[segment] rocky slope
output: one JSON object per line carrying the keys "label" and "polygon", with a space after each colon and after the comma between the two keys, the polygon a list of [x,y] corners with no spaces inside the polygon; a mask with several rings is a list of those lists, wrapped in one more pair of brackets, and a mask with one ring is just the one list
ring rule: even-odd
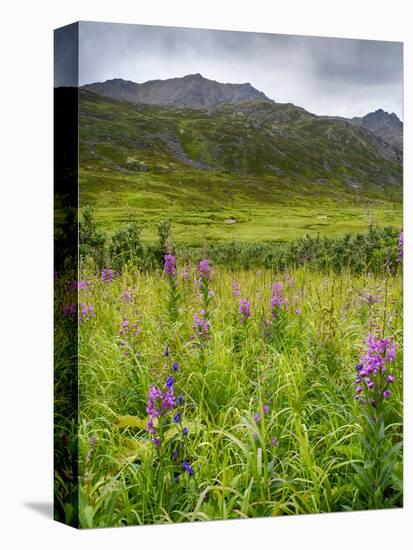
{"label": "rocky slope", "polygon": [[141,84],[121,79],[114,79],[83,86],[87,90],[105,97],[137,103],[153,104],[167,106],[194,108],[206,107],[227,102],[236,102],[242,100],[251,100],[256,99],[269,100],[264,94],[252,87],[250,83],[238,84],[226,84],[207,79],[198,74],[194,74],[179,78],[174,78],[163,80],[153,80]]}

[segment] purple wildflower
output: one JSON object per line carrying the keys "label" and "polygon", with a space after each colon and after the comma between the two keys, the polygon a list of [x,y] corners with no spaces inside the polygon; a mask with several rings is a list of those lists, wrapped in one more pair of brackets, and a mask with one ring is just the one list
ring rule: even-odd
{"label": "purple wildflower", "polygon": [[190,462],[185,461],[182,463],[182,467],[185,472],[188,473],[189,476],[193,476],[194,474],[194,472],[192,466],[188,463]]}
{"label": "purple wildflower", "polygon": [[104,282],[112,282],[114,278],[115,274],[114,271],[108,268],[104,268],[101,273],[101,280]]}
{"label": "purple wildflower", "polygon": [[172,368],[174,372],[178,372],[180,367],[179,368],[179,364],[176,362],[174,362],[172,366]]}
{"label": "purple wildflower", "polygon": [[283,291],[283,287],[282,282],[277,282],[272,285],[271,300],[271,311],[272,317],[277,317],[278,313],[282,308],[288,306],[289,300],[284,297]]}
{"label": "purple wildflower", "polygon": [[241,322],[244,324],[251,315],[251,304],[247,300],[241,299],[239,303],[239,308],[241,315]]}
{"label": "purple wildflower", "polygon": [[87,289],[89,285],[88,281],[84,280],[76,281],[75,280],[70,283],[70,289],[73,290],[83,290]]}
{"label": "purple wildflower", "polygon": [[208,259],[204,259],[199,262],[199,274],[202,278],[206,278],[208,279],[210,278],[211,270],[210,266],[209,261]]}
{"label": "purple wildflower", "polygon": [[398,245],[397,262],[402,262],[403,258],[404,244],[404,238],[403,231],[400,232],[400,233]]}
{"label": "purple wildflower", "polygon": [[174,278],[177,276],[175,262],[175,256],[169,254],[164,256],[164,270],[165,274],[170,276]]}
{"label": "purple wildflower", "polygon": [[[162,390],[154,385],[151,385],[149,391],[148,401],[146,410],[149,416],[147,427],[147,432],[155,436],[156,434],[156,422],[160,417],[165,416],[174,408],[176,402],[173,387],[169,388],[163,394]],[[154,437],[154,443],[156,446],[155,440],[156,438]]]}
{"label": "purple wildflower", "polygon": [[177,399],[177,401],[178,405],[182,405],[184,403],[184,399],[183,395],[179,395]]}
{"label": "purple wildflower", "polygon": [[187,281],[191,280],[190,279],[190,271],[188,266],[185,266],[183,270],[181,272],[181,276],[182,280]]}
{"label": "purple wildflower", "polygon": [[234,297],[239,298],[240,298],[241,294],[240,286],[237,282],[233,282],[235,283],[232,283],[232,292]]}
{"label": "purple wildflower", "polygon": [[180,422],[181,418],[181,413],[177,413],[174,417],[173,419],[174,423],[178,424]]}
{"label": "purple wildflower", "polygon": [[95,314],[94,306],[86,304],[82,303],[83,304],[71,304],[64,306],[63,312],[65,316],[70,317],[74,321],[78,320],[80,324],[81,323],[90,320]]}
{"label": "purple wildflower", "polygon": [[200,312],[195,312],[193,317],[194,321],[192,328],[194,332],[198,338],[201,344],[207,341],[209,337],[209,323],[205,316],[205,311],[203,310]]}
{"label": "purple wildflower", "polygon": [[121,298],[125,305],[133,301],[133,297],[131,293],[127,290],[126,290],[122,292]]}
{"label": "purple wildflower", "polygon": [[355,381],[357,394],[371,393],[375,396],[374,402],[376,404],[378,397],[382,394],[385,399],[391,395],[387,385],[394,383],[395,377],[391,374],[387,374],[387,366],[395,360],[396,348],[396,343],[392,342],[388,339],[377,339],[370,333],[367,339],[367,349],[361,358],[360,364],[356,366],[357,376]]}
{"label": "purple wildflower", "polygon": [[172,376],[168,376],[168,377],[165,384],[166,388],[171,389],[173,387],[174,383],[174,377]]}
{"label": "purple wildflower", "polygon": [[273,440],[272,438],[272,445],[273,447],[277,447],[278,445],[278,441],[277,436],[274,436]]}
{"label": "purple wildflower", "polygon": [[184,436],[187,436],[189,432],[189,429],[186,427],[184,427],[182,433]]}
{"label": "purple wildflower", "polygon": [[268,414],[269,410],[269,405],[267,404],[265,404],[263,408],[263,410],[264,414]]}

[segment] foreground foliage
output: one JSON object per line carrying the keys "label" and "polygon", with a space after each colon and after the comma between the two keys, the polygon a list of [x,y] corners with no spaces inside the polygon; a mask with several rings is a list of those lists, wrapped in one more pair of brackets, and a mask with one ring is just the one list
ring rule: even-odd
{"label": "foreground foliage", "polygon": [[[339,273],[310,269],[308,264],[279,272],[267,269],[224,269],[204,260],[200,263],[177,264],[173,255],[167,255],[163,271],[144,273],[130,263],[118,272],[107,268],[101,273],[85,266],[80,281],[57,280],[62,299],[55,304],[66,332],[61,334],[60,368],[62,377],[68,376],[68,331],[75,323],[79,330],[79,379],[80,433],[77,439],[70,424],[59,417],[59,444],[63,458],[72,457],[60,479],[62,498],[60,514],[71,520],[79,502],[80,526],[91,527],[296,514],[402,506],[402,278],[385,268],[380,275],[352,273],[343,266]],[[386,379],[377,370],[366,379],[358,366],[384,365],[374,357],[390,358]],[[80,479],[79,500],[66,490],[75,475]],[[78,319],[68,307],[78,292],[79,298]]]}

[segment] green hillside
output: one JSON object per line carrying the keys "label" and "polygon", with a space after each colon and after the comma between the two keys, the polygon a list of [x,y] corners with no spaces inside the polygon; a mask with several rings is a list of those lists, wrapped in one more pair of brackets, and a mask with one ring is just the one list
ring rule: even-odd
{"label": "green hillside", "polygon": [[104,98],[82,89],[80,95],[80,203],[95,205],[98,222],[109,231],[118,223],[132,218],[140,221],[147,239],[154,237],[156,222],[168,216],[172,222],[176,242],[200,243],[206,240],[288,240],[309,233],[334,234],[363,230],[370,221],[400,226],[402,218],[402,170],[400,152],[366,130],[341,121],[315,116],[294,105],[254,100],[227,104],[202,110],[141,105]]}

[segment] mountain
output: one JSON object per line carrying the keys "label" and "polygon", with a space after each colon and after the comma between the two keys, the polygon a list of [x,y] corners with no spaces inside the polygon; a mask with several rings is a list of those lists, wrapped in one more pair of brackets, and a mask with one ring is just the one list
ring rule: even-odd
{"label": "mountain", "polygon": [[381,109],[369,113],[362,117],[354,117],[348,121],[353,124],[367,129],[373,133],[379,136],[389,143],[401,149],[403,146],[403,124],[395,113],[389,113]]}
{"label": "mountain", "polygon": [[[134,217],[139,220],[148,238],[155,238],[156,222],[167,216],[173,223],[175,237],[181,242],[199,243],[205,239],[215,240],[238,238],[242,240],[278,239],[285,240],[321,230],[330,234],[364,229],[371,215],[381,223],[400,225],[402,192],[402,153],[371,131],[347,121],[318,116],[292,104],[257,99],[226,102],[195,109],[125,101],[102,96],[85,89],[79,89],[79,188],[81,204],[91,204],[96,208],[99,221],[111,231],[116,224]],[[59,88],[55,91],[59,105],[64,106],[69,89]]]}
{"label": "mountain", "polygon": [[108,80],[102,83],[95,83],[83,86],[83,89],[93,92],[105,97],[137,103],[152,104],[177,107],[198,108],[221,104],[228,102],[235,102],[243,100],[269,100],[263,93],[257,90],[249,83],[240,84],[222,83],[205,78],[199,73],[185,76],[181,78],[174,78],[163,80],[152,80],[141,84],[121,79]]}
{"label": "mountain", "polygon": [[100,96],[83,89],[80,93],[80,131],[82,160],[86,165],[98,162],[100,170],[109,171],[115,170],[131,174],[137,171],[168,172],[192,170],[209,173],[224,172],[234,175],[260,177],[270,176],[285,182],[301,182],[343,185],[353,189],[362,189],[371,186],[379,187],[400,186],[402,180],[401,153],[378,136],[362,127],[342,120],[320,117],[290,103],[284,104],[266,100],[248,100],[229,102],[201,109],[176,108],[115,100]]}

